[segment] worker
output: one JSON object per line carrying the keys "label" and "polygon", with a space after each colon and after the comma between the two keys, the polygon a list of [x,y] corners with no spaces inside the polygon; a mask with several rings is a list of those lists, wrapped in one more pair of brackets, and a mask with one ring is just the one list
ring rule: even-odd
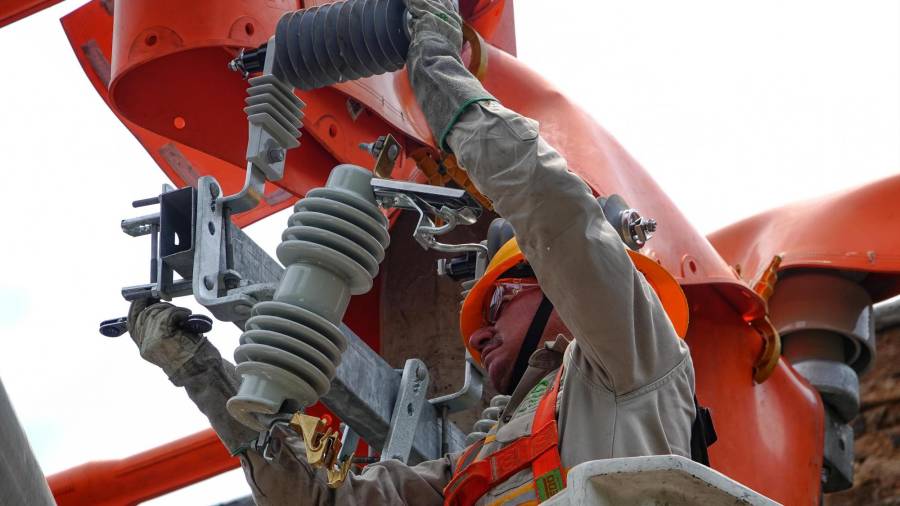
{"label": "worker", "polygon": [[[684,302],[675,297],[668,315],[658,295],[635,265],[645,258],[628,252],[586,184],[568,169],[565,159],[539,136],[539,124],[502,106],[461,63],[462,22],[452,0],[407,0],[411,38],[407,64],[410,82],[439,147],[455,154],[479,190],[492,200],[495,210],[506,220],[493,227],[501,240],[485,274],[465,298],[460,320],[467,348],[483,366],[496,389],[513,395],[491,432],[463,452],[413,466],[390,460],[370,465],[335,489],[328,488],[322,475],[306,463],[301,440],[294,434],[263,458],[255,444],[258,434],[231,419],[224,406],[240,383],[232,367],[207,340],[177,327],[188,312],[165,303],[133,303],[129,316],[130,331],[144,358],[162,367],[174,384],[185,388],[231,452],[239,456],[257,504],[460,504],[519,504],[544,500],[565,487],[566,470],[588,460],[663,454],[691,456],[692,425],[695,421],[694,374],[687,344],[677,335],[687,323]],[[649,260],[642,267],[648,274],[656,264]]]}

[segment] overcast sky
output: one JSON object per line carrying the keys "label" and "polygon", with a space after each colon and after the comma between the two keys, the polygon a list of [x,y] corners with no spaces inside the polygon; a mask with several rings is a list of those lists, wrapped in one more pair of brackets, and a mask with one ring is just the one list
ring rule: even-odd
{"label": "overcast sky", "polygon": [[[900,1],[864,1],[566,1],[546,2],[516,1],[519,56],[587,109],[640,161],[704,234],[771,207],[894,175],[900,167]],[[6,50],[0,144],[5,180],[0,196],[4,240],[0,252],[0,373],[45,473],[51,474],[90,460],[121,458],[202,429],[207,424],[182,393],[170,385],[160,370],[142,361],[126,335],[114,341],[97,334],[98,321],[125,314],[127,307],[119,295],[120,286],[147,282],[147,239],[133,239],[120,232],[119,220],[142,213],[129,207],[132,200],[157,194],[165,176],[100,100],[79,67],[58,20],[81,3],[70,0],[0,31],[0,46]],[[211,504],[247,493],[242,478],[231,474],[158,500],[154,504]],[[249,228],[248,233],[272,252],[286,220],[282,214]],[[230,357],[239,333],[226,323],[215,326],[211,340]]]}

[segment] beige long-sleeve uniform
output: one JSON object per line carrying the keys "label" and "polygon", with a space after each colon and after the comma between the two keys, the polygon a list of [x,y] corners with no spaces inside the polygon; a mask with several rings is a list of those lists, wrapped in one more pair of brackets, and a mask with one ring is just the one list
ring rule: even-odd
{"label": "beige long-sleeve uniform", "polygon": [[[538,124],[490,100],[469,106],[452,129],[446,141],[479,189],[493,201],[496,211],[513,225],[519,242],[542,287],[576,340],[565,349],[565,373],[558,401],[561,461],[565,468],[593,459],[661,454],[690,455],[690,432],[694,414],[694,373],[687,345],[677,337],[656,295],[631,262],[620,239],[608,222],[587,185],[567,169],[566,161],[538,135]],[[395,461],[371,465],[333,491],[303,460],[303,451],[292,451],[288,444],[268,463],[251,449],[241,459],[258,505],[315,504],[443,504],[442,490],[453,474],[456,454],[410,467]],[[533,411],[548,381],[541,381],[515,406],[508,408],[503,419],[490,433],[480,455],[486,455],[530,432]],[[492,490],[479,504],[517,504],[535,497],[530,490],[530,469],[523,470]],[[199,406],[208,414],[219,434],[237,432],[236,423],[209,410],[225,412],[223,404]]]}

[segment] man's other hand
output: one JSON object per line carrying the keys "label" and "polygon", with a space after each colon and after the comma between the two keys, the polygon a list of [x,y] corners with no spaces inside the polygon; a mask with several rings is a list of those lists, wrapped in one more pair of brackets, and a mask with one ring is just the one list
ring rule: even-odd
{"label": "man's other hand", "polygon": [[462,28],[462,20],[458,12],[454,0],[405,0],[410,16],[410,27],[411,43],[421,43],[425,38],[433,40],[430,44],[444,47],[446,52],[458,58],[463,39]]}
{"label": "man's other hand", "polygon": [[180,326],[190,315],[192,311],[163,302],[156,302],[144,299],[132,302],[128,316],[128,330],[132,339],[139,348],[141,357],[163,369],[170,379],[192,358],[206,339],[201,335],[184,330]]}

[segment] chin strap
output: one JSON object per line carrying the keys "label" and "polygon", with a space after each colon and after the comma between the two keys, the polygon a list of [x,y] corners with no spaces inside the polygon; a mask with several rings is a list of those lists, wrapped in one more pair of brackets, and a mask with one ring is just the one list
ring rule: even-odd
{"label": "chin strap", "polygon": [[536,349],[539,342],[546,328],[551,313],[553,309],[553,303],[543,294],[543,298],[533,318],[519,352],[513,369],[512,380],[509,387],[509,392],[503,393],[509,395],[522,378],[528,366],[529,359]]}

